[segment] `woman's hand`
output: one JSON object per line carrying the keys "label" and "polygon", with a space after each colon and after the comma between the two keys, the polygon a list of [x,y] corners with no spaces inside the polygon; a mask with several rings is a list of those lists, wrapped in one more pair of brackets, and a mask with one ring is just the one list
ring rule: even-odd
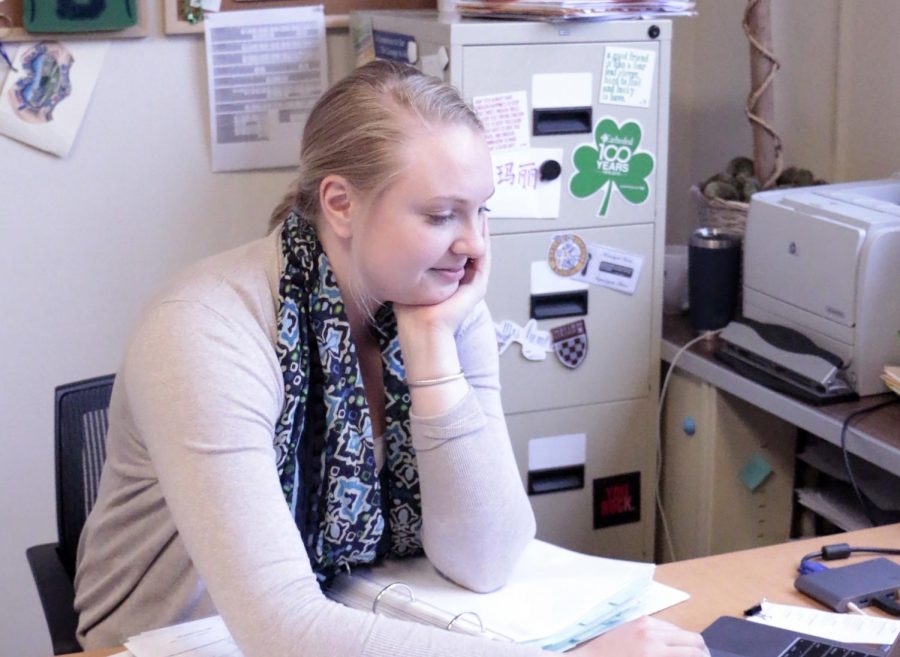
{"label": "woman's hand", "polygon": [[483,299],[486,293],[491,261],[490,244],[487,218],[481,217],[482,225],[481,229],[484,242],[484,253],[479,258],[469,258],[465,266],[465,272],[455,292],[445,300],[433,305],[412,305],[394,304],[394,310],[401,334],[421,331],[453,334],[479,301]]}
{"label": "woman's hand", "polygon": [[701,635],[683,630],[672,624],[646,616],[625,624],[575,649],[570,654],[582,657],[710,657]]}

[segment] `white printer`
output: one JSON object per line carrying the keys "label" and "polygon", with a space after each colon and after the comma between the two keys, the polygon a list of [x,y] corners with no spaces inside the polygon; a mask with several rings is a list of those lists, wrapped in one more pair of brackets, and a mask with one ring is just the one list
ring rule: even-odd
{"label": "white printer", "polygon": [[[884,365],[900,363],[900,178],[760,192],[752,197],[745,233],[743,283],[743,315],[749,319],[794,328],[820,348],[841,358],[841,377],[861,396],[888,391],[880,378]],[[792,359],[769,359],[783,364]]]}

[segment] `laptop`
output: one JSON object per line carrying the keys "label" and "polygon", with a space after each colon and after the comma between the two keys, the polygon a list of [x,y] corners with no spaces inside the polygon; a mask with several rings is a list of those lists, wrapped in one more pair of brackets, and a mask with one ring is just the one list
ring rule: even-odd
{"label": "laptop", "polygon": [[900,657],[900,635],[889,648],[862,644],[846,644],[737,618],[724,616],[719,618],[704,630],[702,634],[712,657]]}

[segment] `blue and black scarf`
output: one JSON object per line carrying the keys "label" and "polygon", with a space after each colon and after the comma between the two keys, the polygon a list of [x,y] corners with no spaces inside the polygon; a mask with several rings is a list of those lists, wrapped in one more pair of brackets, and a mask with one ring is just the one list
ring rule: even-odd
{"label": "blue and black scarf", "polygon": [[282,237],[284,268],[280,281],[276,352],[281,364],[285,388],[285,403],[275,431],[274,444],[282,489],[300,531],[313,568],[321,582],[327,580],[342,568],[371,563],[388,553],[403,557],[421,552],[421,502],[416,461],[409,429],[410,398],[401,356],[395,316],[388,303],[378,310],[374,329],[382,355],[385,392],[386,459],[380,478],[377,474],[371,422],[355,346],[350,337],[350,327],[339,287],[313,227],[293,212],[284,222]]}

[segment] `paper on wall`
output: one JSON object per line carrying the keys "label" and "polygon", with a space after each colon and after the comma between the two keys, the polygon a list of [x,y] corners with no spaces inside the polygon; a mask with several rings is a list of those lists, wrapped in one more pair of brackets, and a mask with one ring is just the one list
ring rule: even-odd
{"label": "paper on wall", "polygon": [[0,132],[22,142],[61,157],[67,156],[75,140],[101,69],[109,44],[105,41],[79,42],[59,42],[45,41],[19,46],[13,59],[14,71],[10,71],[0,92]]}
{"label": "paper on wall", "polygon": [[473,107],[484,128],[485,138],[491,150],[527,148],[530,144],[530,123],[528,115],[527,99],[525,90],[505,93],[473,97],[472,102]]}
{"label": "paper on wall", "polygon": [[306,119],[313,105],[327,87],[327,64],[323,7],[319,5],[229,12],[208,15],[204,21],[205,29],[213,171],[227,171],[295,166],[299,163],[300,139]]}
{"label": "paper on wall", "polygon": [[540,166],[547,160],[562,162],[563,148],[532,148],[495,150],[491,152],[495,192],[487,204],[493,218],[557,219],[559,214],[562,175],[553,180],[540,180]]}
{"label": "paper on wall", "polygon": [[652,50],[607,46],[605,50],[603,70],[600,87],[599,103],[649,108],[652,94],[656,53]]}

